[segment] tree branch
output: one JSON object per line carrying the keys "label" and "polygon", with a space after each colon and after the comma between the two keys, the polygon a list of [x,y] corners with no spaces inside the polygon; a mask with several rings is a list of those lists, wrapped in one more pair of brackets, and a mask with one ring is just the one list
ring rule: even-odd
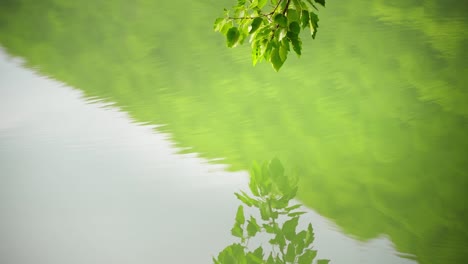
{"label": "tree branch", "polygon": [[[279,0],[277,4],[274,8],[270,13],[261,14],[257,16],[253,16],[235,17],[228,17],[228,19],[236,20],[239,19],[254,19],[258,17],[267,17],[273,15],[276,11],[280,5],[283,0]],[[290,0],[288,0],[285,10],[287,10],[290,3]],[[284,15],[284,10],[283,13]]]}

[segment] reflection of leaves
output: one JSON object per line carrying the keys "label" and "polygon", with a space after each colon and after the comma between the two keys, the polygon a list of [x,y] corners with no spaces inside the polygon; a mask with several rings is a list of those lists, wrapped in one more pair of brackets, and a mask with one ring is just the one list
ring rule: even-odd
{"label": "reflection of leaves", "polygon": [[236,216],[236,224],[243,225],[245,221],[245,220],[244,214],[243,207],[241,204],[238,208]]}
{"label": "reflection of leaves", "polygon": [[287,248],[287,250],[285,256],[285,260],[288,262],[293,262],[296,257],[294,244],[290,243]]}
{"label": "reflection of leaves", "polygon": [[245,262],[245,255],[244,248],[241,244],[235,243],[236,244],[232,244],[224,249],[224,250],[220,252],[217,259],[213,259],[214,263],[225,264],[234,264],[243,263],[244,260]]}
{"label": "reflection of leaves", "polygon": [[287,239],[291,242],[296,235],[295,231],[298,224],[298,217],[295,217],[287,221],[283,224],[282,230],[286,238]]}
{"label": "reflection of leaves", "polygon": [[247,255],[247,263],[252,264],[260,264],[264,263],[263,260],[263,249],[262,247],[258,247],[254,252],[248,252]]}
{"label": "reflection of leaves", "polygon": [[284,175],[284,169],[280,161],[276,158],[274,158],[269,164],[269,169],[273,178],[275,178],[275,179]]}
{"label": "reflection of leaves", "polygon": [[236,223],[232,229],[231,230],[231,234],[234,236],[241,238],[243,237],[243,230],[241,226]]}
{"label": "reflection of leaves", "polygon": [[[257,208],[262,218],[258,219],[251,215],[246,223],[243,205],[238,206],[234,227],[230,230],[233,236],[240,238],[241,243],[232,244],[219,253],[218,258],[212,258],[215,264],[235,263],[256,264],[283,264],[287,263],[304,264],[312,262],[318,253],[310,247],[315,238],[311,224],[304,230],[297,231],[300,216],[306,212],[296,211],[301,208],[301,204],[289,205],[290,201],[294,198],[297,192],[297,180],[286,175],[285,170],[280,161],[275,158],[269,162],[265,162],[260,165],[256,163],[251,167],[249,187],[255,198],[244,192],[235,193],[236,197],[245,205]],[[249,239],[260,233],[270,236],[269,242],[273,249],[265,260],[264,251],[261,246],[250,252],[247,245]],[[318,260],[322,264],[326,264],[329,260]],[[274,250],[275,246],[279,250]]]}
{"label": "reflection of leaves", "polygon": [[317,252],[317,251],[309,249],[307,249],[303,254],[299,256],[298,261],[299,264],[311,264],[316,256]]}
{"label": "reflection of leaves", "polygon": [[261,231],[260,230],[260,226],[257,223],[256,219],[252,216],[248,222],[247,228],[248,236],[251,237],[255,236],[257,232]]}
{"label": "reflection of leaves", "polygon": [[309,224],[308,227],[305,239],[305,243],[307,247],[308,246],[314,241],[314,236],[313,229],[311,224]]}
{"label": "reflection of leaves", "polygon": [[258,201],[253,198],[252,198],[245,193],[246,192],[241,191],[241,194],[237,193],[235,193],[236,197],[245,204],[250,207],[252,206],[256,206],[258,205]]}
{"label": "reflection of leaves", "polygon": [[244,224],[245,220],[244,214],[243,207],[241,204],[238,208],[237,212],[234,226],[231,230],[231,234],[234,236],[241,238],[243,238],[243,230],[242,225]]}

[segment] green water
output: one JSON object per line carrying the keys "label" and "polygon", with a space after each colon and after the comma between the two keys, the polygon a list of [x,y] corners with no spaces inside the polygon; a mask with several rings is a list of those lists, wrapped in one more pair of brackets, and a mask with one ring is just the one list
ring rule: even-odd
{"label": "green water", "polygon": [[346,2],[331,1],[320,12],[320,30],[316,40],[304,40],[304,55],[299,59],[291,56],[278,74],[267,63],[251,67],[249,47],[227,49],[221,35],[212,32],[212,22],[231,1],[130,1],[0,0],[0,43],[10,54],[23,57],[27,66],[81,90],[89,97],[105,98],[130,114],[135,121],[165,125],[158,130],[169,132],[177,146],[229,165],[231,170],[244,170],[254,161],[279,157],[289,171],[301,177],[299,198],[307,205],[332,220],[346,233],[363,240],[383,234],[389,236],[400,252],[414,254],[419,263],[468,263],[468,210],[466,205],[468,185],[468,60],[468,5],[460,1],[398,1]]}

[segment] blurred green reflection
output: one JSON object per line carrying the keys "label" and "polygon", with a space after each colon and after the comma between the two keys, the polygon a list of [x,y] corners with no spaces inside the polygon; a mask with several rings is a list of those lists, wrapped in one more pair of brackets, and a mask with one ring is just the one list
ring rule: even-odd
{"label": "blurred green reflection", "polygon": [[[311,264],[317,256],[317,250],[313,250],[314,234],[312,225],[309,223],[306,229],[302,230],[298,227],[300,216],[306,212],[297,211],[302,205],[297,203],[292,206],[291,202],[295,197],[298,189],[297,184],[297,177],[292,177],[286,173],[280,161],[276,158],[261,164],[254,163],[250,171],[249,187],[251,194],[245,192],[235,193],[236,197],[245,205],[257,209],[257,218],[252,213],[247,221],[243,205],[239,205],[236,215],[234,225],[230,233],[241,240],[224,248],[213,261],[216,264],[284,264],[288,263]],[[267,236],[268,243],[261,243],[253,250],[250,241],[262,235]],[[316,264],[327,264],[330,260],[318,259]]]}
{"label": "blurred green reflection", "polygon": [[290,58],[280,74],[272,73],[268,65],[251,66],[248,47],[226,50],[223,38],[212,32],[213,20],[223,6],[229,5],[231,1],[128,1],[2,0],[0,11],[0,43],[11,54],[25,58],[27,66],[84,91],[87,96],[105,98],[129,113],[136,121],[166,125],[159,130],[170,132],[177,145],[208,158],[223,158],[232,170],[246,169],[254,159],[266,160],[275,155],[289,168],[301,175],[299,199],[323,215],[332,219],[346,232],[364,240],[382,234],[389,235],[399,251],[414,254],[420,263],[468,263],[468,215],[466,206],[468,183],[468,96],[466,88],[468,81],[468,30],[467,5],[462,1],[415,1],[330,2],[321,14],[321,32],[316,41],[304,41],[304,52],[300,60]]}

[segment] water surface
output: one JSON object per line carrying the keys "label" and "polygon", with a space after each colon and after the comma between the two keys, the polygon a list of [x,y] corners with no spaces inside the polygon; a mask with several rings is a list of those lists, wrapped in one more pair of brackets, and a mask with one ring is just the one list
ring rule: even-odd
{"label": "water surface", "polygon": [[230,1],[193,2],[121,1],[82,1],[78,3],[56,0],[38,1],[7,1],[0,14],[0,42],[10,54],[23,57],[28,67],[83,91],[86,96],[112,102],[137,122],[159,125],[158,131],[167,133],[181,153],[197,153],[204,158],[226,164],[231,171],[245,170],[253,161],[279,157],[290,171],[301,176],[299,199],[322,215],[334,221],[344,233],[364,241],[381,236],[388,236],[399,252],[415,255],[418,263],[465,263],[468,257],[464,249],[468,244],[466,193],[468,186],[468,114],[467,75],[467,5],[458,1],[374,1],[370,3],[330,3],[320,13],[320,31],[316,40],[304,42],[304,54],[301,59],[290,57],[278,75],[266,64],[251,68],[248,47],[231,50],[224,47],[223,39],[211,31],[213,19]]}
{"label": "water surface", "polygon": [[[0,224],[0,263],[14,264],[111,263],[210,263],[220,250],[233,241],[230,232],[238,204],[232,192],[248,189],[246,172],[225,172],[225,166],[211,164],[194,154],[179,154],[167,134],[157,133],[152,126],[134,122],[128,115],[111,105],[84,97],[81,92],[56,81],[43,77],[21,67],[21,61],[0,53],[0,181],[0,210],[2,217]],[[345,236],[338,227],[312,210],[308,210],[301,224],[314,223],[316,239],[314,245],[319,257],[330,258],[336,263],[412,263],[398,257],[393,244],[384,236],[364,243]]]}

